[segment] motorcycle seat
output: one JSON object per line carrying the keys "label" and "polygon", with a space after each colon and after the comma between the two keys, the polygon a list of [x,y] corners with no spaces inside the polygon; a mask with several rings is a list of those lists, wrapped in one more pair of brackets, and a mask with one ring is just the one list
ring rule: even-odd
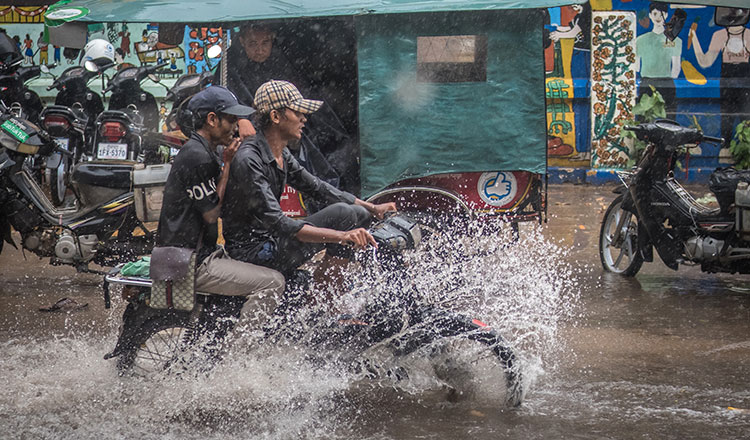
{"label": "motorcycle seat", "polygon": [[73,178],[74,182],[80,185],[86,185],[90,186],[129,190],[131,186],[131,172],[134,166],[127,164],[80,163],[75,169],[73,173]]}

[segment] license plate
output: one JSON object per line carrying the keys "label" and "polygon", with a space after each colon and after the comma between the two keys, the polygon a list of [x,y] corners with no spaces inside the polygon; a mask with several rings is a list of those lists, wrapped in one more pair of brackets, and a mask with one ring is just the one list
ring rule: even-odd
{"label": "license plate", "polygon": [[69,144],[69,139],[67,138],[54,138],[54,140],[58,145],[60,147],[65,150],[68,150]]}
{"label": "license plate", "polygon": [[99,143],[97,150],[97,159],[110,159],[123,160],[127,159],[127,155],[128,145],[121,143]]}

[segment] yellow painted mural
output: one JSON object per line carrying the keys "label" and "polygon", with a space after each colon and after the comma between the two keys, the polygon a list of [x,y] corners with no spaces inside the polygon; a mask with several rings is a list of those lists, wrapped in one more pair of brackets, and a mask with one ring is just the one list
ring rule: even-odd
{"label": "yellow painted mural", "polygon": [[547,147],[550,163],[558,164],[562,166],[570,164],[570,159],[578,153],[574,147],[576,135],[575,126],[575,116],[573,110],[574,87],[572,79],[554,78],[547,78],[546,83],[547,115],[548,132],[547,137]]}
{"label": "yellow painted mural", "polygon": [[47,10],[48,6],[16,6],[11,5],[7,6],[0,6],[0,23],[43,23],[43,13]]}

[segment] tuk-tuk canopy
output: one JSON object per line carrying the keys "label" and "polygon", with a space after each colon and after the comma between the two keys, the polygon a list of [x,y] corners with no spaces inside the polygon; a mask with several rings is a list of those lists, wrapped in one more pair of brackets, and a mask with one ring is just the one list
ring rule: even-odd
{"label": "tuk-tuk canopy", "polygon": [[[61,21],[76,20],[90,22],[193,22],[198,23],[315,17],[399,13],[544,8],[586,2],[572,0],[364,0],[297,0],[292,2],[275,0],[78,0],[63,0],[51,6],[48,14],[53,16],[49,19],[45,18],[48,25],[57,25]],[[81,14],[51,14],[57,9],[79,9]]]}

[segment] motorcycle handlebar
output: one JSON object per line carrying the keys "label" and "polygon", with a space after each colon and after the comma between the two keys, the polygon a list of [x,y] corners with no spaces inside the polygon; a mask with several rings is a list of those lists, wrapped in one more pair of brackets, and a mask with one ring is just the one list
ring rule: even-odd
{"label": "motorcycle handlebar", "polygon": [[703,140],[716,143],[723,144],[724,142],[724,138],[720,137],[704,136],[703,135]]}

